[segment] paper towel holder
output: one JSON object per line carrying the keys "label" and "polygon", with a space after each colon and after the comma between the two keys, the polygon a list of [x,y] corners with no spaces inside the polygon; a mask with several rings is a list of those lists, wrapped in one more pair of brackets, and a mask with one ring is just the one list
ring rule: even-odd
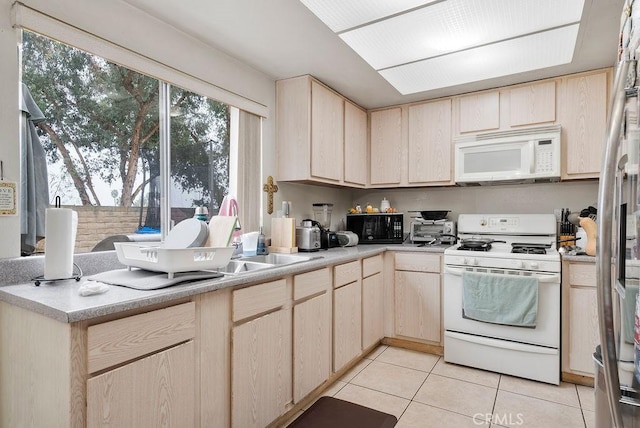
{"label": "paper towel holder", "polygon": [[[73,271],[71,276],[67,278],[51,279],[47,279],[42,275],[31,279],[33,280],[35,286],[39,286],[42,281],[48,282],[63,281],[61,280],[75,279],[76,282],[80,281],[83,274],[82,269],[75,263],[73,263]],[[60,196],[56,196],[54,206],[57,208],[61,208],[61,200]]]}
{"label": "paper towel holder", "polygon": [[53,282],[66,280],[73,279],[77,282],[79,282],[83,274],[82,269],[75,263],[73,263],[73,275],[67,278],[51,279],[46,279],[43,275],[36,277],[32,278],[35,286],[39,286],[43,282]]}

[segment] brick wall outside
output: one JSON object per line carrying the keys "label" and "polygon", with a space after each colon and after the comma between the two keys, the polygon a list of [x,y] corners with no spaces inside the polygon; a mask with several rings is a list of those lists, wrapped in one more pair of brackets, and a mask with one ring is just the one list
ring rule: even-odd
{"label": "brick wall outside", "polygon": [[[140,212],[138,207],[111,207],[79,206],[63,206],[63,208],[70,208],[77,212],[78,216],[78,225],[75,246],[75,253],[82,253],[91,252],[96,245],[103,240],[114,235],[129,235],[134,233],[139,227]],[[171,217],[176,224],[185,219],[193,217],[194,213],[194,208],[171,208]],[[45,238],[37,243],[36,248],[36,253],[44,253],[45,243]],[[142,215],[142,223],[144,224],[147,209],[144,207]]]}
{"label": "brick wall outside", "polygon": [[[138,229],[140,212],[138,207],[105,207],[83,206],[64,206],[64,208],[70,208],[77,212],[78,216],[78,225],[75,246],[75,253],[83,253],[90,252],[99,242],[108,237],[115,235],[127,235],[132,234]],[[45,238],[37,243],[36,253],[43,253],[45,246]],[[146,207],[143,211],[142,218],[143,224],[146,214]]]}
{"label": "brick wall outside", "polygon": [[[75,248],[75,253],[81,253],[90,252],[97,243],[110,236],[115,235],[126,235],[133,234],[139,226],[140,211],[139,207],[104,207],[82,206],[71,207],[78,213],[78,225]],[[142,222],[144,223],[146,212],[146,207],[142,215]]]}

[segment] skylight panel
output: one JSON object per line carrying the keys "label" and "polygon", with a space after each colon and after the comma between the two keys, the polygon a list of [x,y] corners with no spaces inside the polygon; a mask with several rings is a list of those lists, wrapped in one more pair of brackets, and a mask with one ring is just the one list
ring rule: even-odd
{"label": "skylight panel", "polygon": [[420,6],[434,2],[435,0],[319,0],[299,0],[329,27],[333,32],[340,32],[352,28]]}
{"label": "skylight panel", "polygon": [[403,95],[452,86],[565,64],[571,62],[578,33],[579,23],[569,26],[563,27],[527,36],[412,63],[382,70],[379,73]]}
{"label": "skylight panel", "polygon": [[584,0],[574,1],[540,0],[497,0],[485,1],[449,0],[403,14],[340,34],[341,38],[356,52],[376,70],[407,63],[537,32],[577,22],[580,20]]}

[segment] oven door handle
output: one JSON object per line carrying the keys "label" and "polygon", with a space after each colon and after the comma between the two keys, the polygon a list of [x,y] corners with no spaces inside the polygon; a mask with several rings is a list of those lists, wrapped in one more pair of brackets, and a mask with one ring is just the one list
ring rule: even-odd
{"label": "oven door handle", "polygon": [[[560,275],[558,274],[547,275],[541,274],[543,275],[537,274],[532,274],[531,277],[537,278],[540,283],[560,283]],[[462,273],[466,271],[461,268],[456,268],[445,266],[445,272],[457,276],[462,276]]]}

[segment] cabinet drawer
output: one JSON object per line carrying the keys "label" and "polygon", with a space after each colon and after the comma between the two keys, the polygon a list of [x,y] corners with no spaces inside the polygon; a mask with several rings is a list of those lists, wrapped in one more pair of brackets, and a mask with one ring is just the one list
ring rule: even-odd
{"label": "cabinet drawer", "polygon": [[342,286],[353,282],[361,278],[361,265],[359,260],[336,266],[334,268],[334,289]]}
{"label": "cabinet drawer", "polygon": [[395,270],[413,271],[420,272],[429,272],[438,273],[441,271],[440,262],[440,256],[420,253],[411,253],[397,252],[395,255]]}
{"label": "cabinet drawer", "polygon": [[595,263],[581,264],[577,264],[571,263],[569,266],[569,279],[570,285],[585,286],[589,286],[596,287],[596,268]]}
{"label": "cabinet drawer", "polygon": [[183,304],[146,313],[99,324],[88,327],[87,339],[88,353],[88,372],[93,373],[114,366],[194,338],[195,332],[195,302],[189,302]]}
{"label": "cabinet drawer", "polygon": [[298,300],[327,290],[331,281],[331,275],[328,267],[318,270],[294,276],[293,295],[294,300]]}
{"label": "cabinet drawer", "polygon": [[284,305],[287,300],[286,279],[282,279],[249,287],[242,289],[233,291],[232,320],[235,322],[239,320],[253,316],[275,309]]}
{"label": "cabinet drawer", "polygon": [[375,256],[363,259],[362,264],[362,274],[363,278],[368,277],[374,274],[381,272],[383,268],[383,264],[382,255]]}

